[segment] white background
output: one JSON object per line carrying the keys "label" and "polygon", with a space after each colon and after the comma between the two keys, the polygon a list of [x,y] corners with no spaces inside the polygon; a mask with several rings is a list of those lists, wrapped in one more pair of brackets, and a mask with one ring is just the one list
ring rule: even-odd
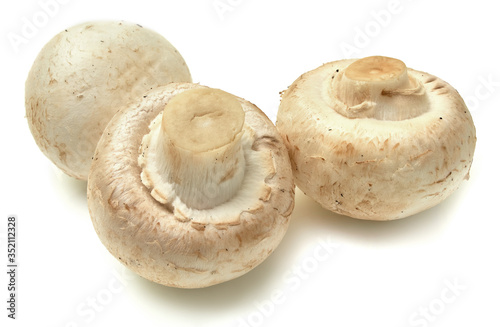
{"label": "white background", "polygon": [[[108,326],[379,326],[500,326],[500,286],[500,216],[498,212],[499,181],[498,162],[500,79],[499,10],[488,0],[462,1],[401,0],[351,1],[303,1],[225,0],[183,1],[26,0],[2,2],[0,10],[1,74],[1,172],[0,197],[1,235],[0,260],[6,272],[6,218],[14,213],[18,218],[18,320],[7,319],[7,275],[0,277],[1,325],[73,327]],[[241,278],[208,289],[186,290],[164,287],[145,280],[123,269],[101,244],[92,227],[86,204],[86,183],[67,178],[45,158],[35,145],[24,116],[24,83],[32,63],[42,46],[57,33],[72,25],[96,19],[128,20],[155,30],[166,37],[181,53],[188,64],[195,82],[223,89],[250,100],[267,113],[275,121],[280,93],[301,74],[326,62],[345,58],[384,55],[401,59],[410,67],[437,75],[453,85],[466,99],[475,121],[478,141],[470,179],[441,205],[410,218],[382,223],[355,220],[328,212],[298,191],[290,228],[281,245],[263,264]],[[23,36],[23,25],[39,18],[37,32]],[[12,36],[25,37],[22,44],[12,45]],[[58,3],[45,12],[43,3]],[[222,13],[213,4],[229,6]]]}

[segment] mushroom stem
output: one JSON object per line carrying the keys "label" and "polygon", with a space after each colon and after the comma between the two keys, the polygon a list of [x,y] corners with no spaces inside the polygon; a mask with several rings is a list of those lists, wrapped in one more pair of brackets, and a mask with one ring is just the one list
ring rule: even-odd
{"label": "mushroom stem", "polygon": [[402,120],[418,116],[427,111],[429,107],[426,103],[425,90],[420,83],[409,75],[405,64],[397,59],[379,56],[373,56],[360,59],[355,61],[337,75],[332,81],[330,93],[334,100],[341,102],[342,106],[335,106],[336,111],[349,118],[373,118],[381,120]]}
{"label": "mushroom stem", "polygon": [[186,205],[195,209],[210,209],[231,199],[240,187],[243,180],[245,169],[245,160],[241,142],[245,115],[239,100],[234,96],[218,89],[202,88],[197,88],[182,92],[171,99],[164,108],[159,138],[159,150],[164,152],[164,164],[161,170],[167,175],[168,181],[174,185],[175,192]]}

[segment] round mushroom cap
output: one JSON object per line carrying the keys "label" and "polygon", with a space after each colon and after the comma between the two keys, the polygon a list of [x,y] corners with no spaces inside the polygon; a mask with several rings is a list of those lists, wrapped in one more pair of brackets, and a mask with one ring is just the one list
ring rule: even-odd
{"label": "round mushroom cap", "polygon": [[125,106],[152,88],[174,82],[191,82],[190,72],[179,52],[161,35],[140,25],[117,21],[98,21],[81,24],[67,29],[57,35],[44,46],[34,62],[27,79],[25,87],[25,98],[26,114],[31,132],[39,148],[52,162],[67,174],[76,178],[86,180],[95,148],[104,129],[111,118],[121,107]]}
{"label": "round mushroom cap", "polygon": [[[97,146],[88,181],[88,202],[90,214],[97,234],[110,253],[132,270],[146,279],[168,286],[183,288],[197,288],[210,286],[241,276],[255,267],[268,257],[278,245],[286,232],[294,205],[294,182],[287,150],[276,128],[263,112],[246,100],[236,97],[244,113],[244,121],[238,136],[245,163],[241,186],[234,195],[226,201],[211,207],[198,209],[190,206],[176,191],[175,183],[183,184],[183,180],[168,181],[163,174],[158,174],[151,162],[162,161],[157,152],[161,144],[156,144],[153,134],[159,131],[164,108],[179,94],[197,89],[210,89],[204,86],[188,83],[173,83],[150,91],[141,98],[141,102],[119,112],[111,120]],[[177,101],[168,119],[175,119],[175,114],[181,101]],[[211,113],[201,113],[191,118],[196,119],[206,119]],[[188,119],[182,114],[183,123]],[[196,188],[203,189],[201,183]],[[216,196],[208,193],[206,197]]]}
{"label": "round mushroom cap", "polygon": [[[383,57],[368,58],[361,62],[355,59],[334,61],[301,75],[282,95],[276,125],[288,149],[297,186],[306,194],[328,210],[355,218],[371,220],[391,220],[410,216],[436,205],[442,201],[458,188],[462,180],[468,179],[476,142],[475,129],[471,115],[459,93],[447,83],[433,75],[405,67],[399,60]],[[383,85],[403,83],[400,78],[406,78],[405,90],[382,89]],[[342,82],[349,83],[347,88],[339,87]],[[369,95],[370,101],[361,101]]]}

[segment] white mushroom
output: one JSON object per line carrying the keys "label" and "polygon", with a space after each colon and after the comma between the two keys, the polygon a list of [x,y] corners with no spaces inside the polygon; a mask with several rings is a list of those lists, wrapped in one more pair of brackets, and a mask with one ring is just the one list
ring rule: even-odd
{"label": "white mushroom", "polygon": [[45,45],[34,62],[27,79],[25,92],[26,114],[31,132],[41,151],[57,166],[69,175],[79,179],[86,179],[95,147],[106,125],[116,111],[152,88],[172,82],[191,82],[190,73],[181,55],[165,38],[153,31],[134,24],[124,22],[103,21],[80,24],[58,34]]}
{"label": "white mushroom", "polygon": [[342,60],[328,63],[301,76],[283,94],[277,118],[277,126],[288,148],[297,185],[305,193],[329,210],[356,218],[374,220],[390,220],[409,216],[438,204],[456,190],[463,179],[467,179],[473,158],[476,140],[475,129],[472,118],[464,102],[456,90],[438,77],[408,68],[398,59],[376,56],[355,60]]}
{"label": "white mushroom", "polygon": [[205,287],[232,279],[244,274],[262,262],[275,249],[285,233],[294,204],[294,182],[287,151],[274,125],[255,105],[222,91],[188,83],[174,83],[149,92],[142,98],[142,102],[118,113],[110,122],[97,146],[88,180],[88,204],[94,227],[102,242],[112,254],[128,267],[145,278],[164,285],[185,288]]}

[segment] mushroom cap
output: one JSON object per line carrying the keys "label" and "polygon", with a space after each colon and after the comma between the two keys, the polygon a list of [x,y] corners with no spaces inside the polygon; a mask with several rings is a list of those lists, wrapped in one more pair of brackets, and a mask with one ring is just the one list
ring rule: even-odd
{"label": "mushroom cap", "polygon": [[114,114],[120,109],[151,88],[173,82],[191,82],[191,76],[187,66],[180,54],[165,38],[153,31],[135,24],[117,21],[98,21],[81,24],[70,28],[58,34],[45,45],[34,62],[27,79],[25,87],[25,98],[26,114],[31,132],[39,148],[52,162],[67,174],[78,179],[87,179],[93,153],[104,128]]}
{"label": "mushroom cap", "polygon": [[88,181],[88,205],[93,224],[98,235],[111,254],[136,273],[147,279],[164,285],[183,288],[197,288],[209,286],[241,276],[259,264],[273,252],[286,232],[294,205],[294,188],[293,177],[287,151],[276,128],[263,112],[246,100],[239,98],[245,117],[242,143],[247,161],[245,170],[258,169],[258,174],[246,173],[242,186],[250,196],[242,197],[239,192],[230,200],[212,209],[206,210],[189,209],[175,194],[161,198],[141,180],[144,150],[140,144],[146,140],[154,122],[158,120],[165,106],[176,94],[204,86],[188,83],[173,83],[147,92],[141,102],[117,113],[106,128],[97,146]]}
{"label": "mushroom cap", "polygon": [[[420,115],[402,120],[386,120],[371,118],[349,118],[337,112],[343,110],[338,102],[332,101],[332,80],[356,60],[352,59],[330,62],[302,75],[283,93],[277,117],[277,126],[289,151],[296,184],[301,190],[328,210],[355,218],[373,220],[392,220],[412,215],[438,204],[456,190],[463,179],[468,179],[476,142],[475,129],[472,118],[463,100],[455,89],[441,79],[427,73],[408,68],[408,76],[419,82],[425,88],[424,103],[428,106]],[[396,106],[402,96],[387,94],[391,99]]]}

